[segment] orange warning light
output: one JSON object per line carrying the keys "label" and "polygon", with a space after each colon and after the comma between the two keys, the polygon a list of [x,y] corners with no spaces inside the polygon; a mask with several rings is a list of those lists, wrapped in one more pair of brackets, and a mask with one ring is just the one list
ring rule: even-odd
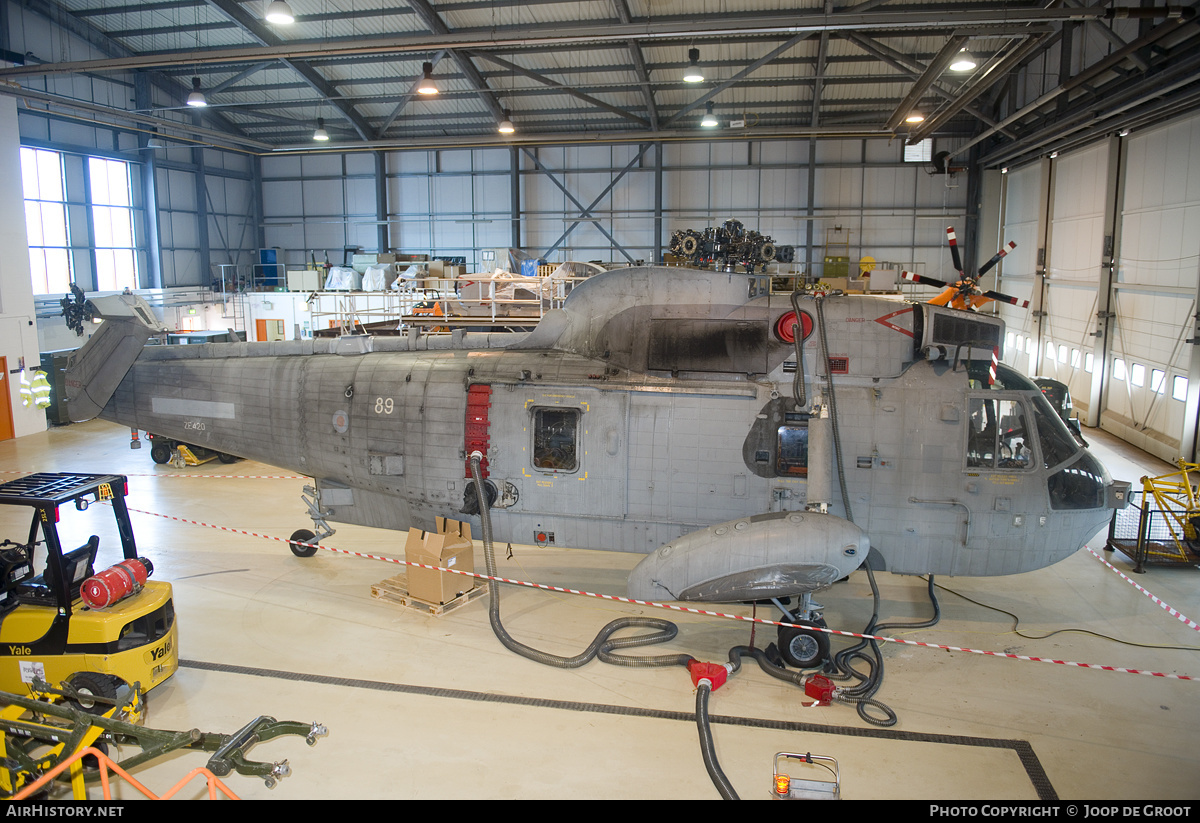
{"label": "orange warning light", "polygon": [[790,777],[786,774],[775,774],[775,792],[779,795],[788,795],[790,788]]}

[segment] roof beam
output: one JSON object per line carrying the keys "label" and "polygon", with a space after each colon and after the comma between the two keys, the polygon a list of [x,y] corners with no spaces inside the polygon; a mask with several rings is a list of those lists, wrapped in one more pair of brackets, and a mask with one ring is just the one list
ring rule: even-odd
{"label": "roof beam", "polygon": [[669,126],[685,114],[709,101],[718,94],[728,88],[799,43],[819,32],[803,32],[794,36],[767,54],[752,63],[729,79],[719,84],[704,95],[682,108],[663,123],[664,127]]}
{"label": "roof beam", "polygon": [[[375,137],[367,122],[337,91],[317,70],[298,59],[291,57],[280,57],[280,59],[298,74],[326,101],[336,108],[350,123],[363,140],[369,140]],[[207,4],[225,14],[248,34],[264,46],[277,47],[285,44],[265,24],[251,15],[238,3],[233,0],[204,0]]]}
{"label": "roof beam", "polygon": [[[637,41],[631,39],[626,42],[642,92],[651,128],[656,130],[659,126],[659,114],[653,94],[649,72],[640,46]],[[613,5],[622,24],[629,24],[633,22],[631,13],[628,6],[627,0],[612,0]]]}
{"label": "roof beam", "polygon": [[885,128],[894,130],[910,114],[929,88],[942,74],[967,41],[968,37],[956,34],[950,37],[901,101],[885,123]]}
{"label": "roof beam", "polygon": [[[358,56],[372,54],[411,54],[446,49],[524,47],[636,41],[640,43],[667,40],[685,40],[700,36],[787,34],[805,37],[825,31],[840,33],[858,31],[906,31],[987,26],[1011,26],[1061,21],[1067,19],[1105,19],[1110,12],[1101,6],[1073,9],[999,7],[995,9],[968,9],[956,12],[950,22],[942,14],[926,10],[796,15],[714,15],[667,21],[620,24],[605,22],[563,26],[557,23],[521,28],[502,34],[492,29],[373,38],[358,38],[335,41],[290,42],[254,47],[235,47],[79,61],[0,68],[0,77],[127,70],[138,68],[224,64],[279,59],[298,59]],[[206,0],[218,2],[230,7],[230,0]]]}
{"label": "roof beam", "polygon": [[[391,113],[379,127],[376,131],[376,139],[383,139],[388,129],[403,110],[412,100],[417,93],[417,86],[423,78],[423,73],[413,78],[409,89],[401,98]],[[435,68],[448,53],[444,50],[440,50],[433,55],[430,61]]]}
{"label": "roof beam", "polygon": [[482,59],[520,74],[542,84],[577,98],[592,105],[623,117],[645,127],[651,126],[650,122],[630,112],[550,79],[545,76],[524,68],[507,60],[485,52],[465,51],[465,55]]}
{"label": "roof beam", "polygon": [[[481,101],[491,114],[497,123],[504,118],[504,111],[497,98],[489,88],[485,79],[468,56],[451,48],[447,51],[477,93]],[[448,37],[452,34],[450,29],[426,0],[406,0],[417,15],[436,36]]]}
{"label": "roof beam", "polygon": [[963,89],[958,97],[914,128],[907,139],[909,143],[919,142],[947,122],[973,100],[993,86],[997,82],[1006,78],[1016,65],[1040,45],[1041,38],[1031,38],[1020,44],[1006,56],[990,65],[979,75],[971,80],[970,85]]}

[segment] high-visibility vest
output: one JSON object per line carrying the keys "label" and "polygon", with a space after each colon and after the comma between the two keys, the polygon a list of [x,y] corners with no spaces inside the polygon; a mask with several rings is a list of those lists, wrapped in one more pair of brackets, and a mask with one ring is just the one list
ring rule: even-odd
{"label": "high-visibility vest", "polygon": [[44,372],[40,370],[35,370],[31,381],[28,371],[22,371],[21,375],[19,392],[23,406],[27,407],[34,405],[38,408],[47,408],[51,403],[50,395],[51,387]]}
{"label": "high-visibility vest", "polygon": [[51,406],[51,386],[47,379],[47,375],[41,370],[35,370],[32,382],[32,390],[35,405],[39,408],[45,408]]}

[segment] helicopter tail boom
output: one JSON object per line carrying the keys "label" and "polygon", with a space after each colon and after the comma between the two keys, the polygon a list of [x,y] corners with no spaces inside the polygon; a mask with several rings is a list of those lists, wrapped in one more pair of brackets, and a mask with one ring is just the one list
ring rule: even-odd
{"label": "helicopter tail boom", "polygon": [[71,422],[82,422],[96,417],[107,403],[149,339],[168,330],[156,319],[148,303],[136,295],[124,294],[92,299],[89,303],[94,316],[103,318],[104,322],[85,344],[71,356],[67,367],[65,399]]}

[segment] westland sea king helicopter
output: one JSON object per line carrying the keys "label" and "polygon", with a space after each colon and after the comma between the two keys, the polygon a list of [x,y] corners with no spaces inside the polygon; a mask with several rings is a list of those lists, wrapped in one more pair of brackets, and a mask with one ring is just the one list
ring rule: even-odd
{"label": "westland sea king helicopter", "polygon": [[946,290],[927,304],[874,294],[773,293],[761,268],[774,246],[753,232],[757,259],[739,260],[728,243],[713,268],[642,266],[597,274],[579,285],[529,333],[455,333],[166,347],[143,345],[165,329],[136,294],[64,302],[68,316],[93,313],[106,321],[75,355],[67,372],[67,402],[72,421],[100,418],[303,473],[314,480],[305,497],[316,531],[297,530],[292,551],[311,556],[336,522],[399,530],[434,530],[436,518],[485,518],[493,540],[646,554],[628,578],[628,595],[639,600],[721,603],[773,601],[785,614],[778,647],[790,666],[811,666],[829,653],[822,613],[811,596],[862,567],[907,575],[1010,575],[1046,567],[1077,552],[1124,503],[1129,484],[1112,481],[1103,465],[1076,440],[1033,381],[997,361],[1004,341],[1004,321],[973,311],[986,300],[1017,300],[977,286],[1004,251],[968,277],[950,231],[957,283],[905,276]]}

